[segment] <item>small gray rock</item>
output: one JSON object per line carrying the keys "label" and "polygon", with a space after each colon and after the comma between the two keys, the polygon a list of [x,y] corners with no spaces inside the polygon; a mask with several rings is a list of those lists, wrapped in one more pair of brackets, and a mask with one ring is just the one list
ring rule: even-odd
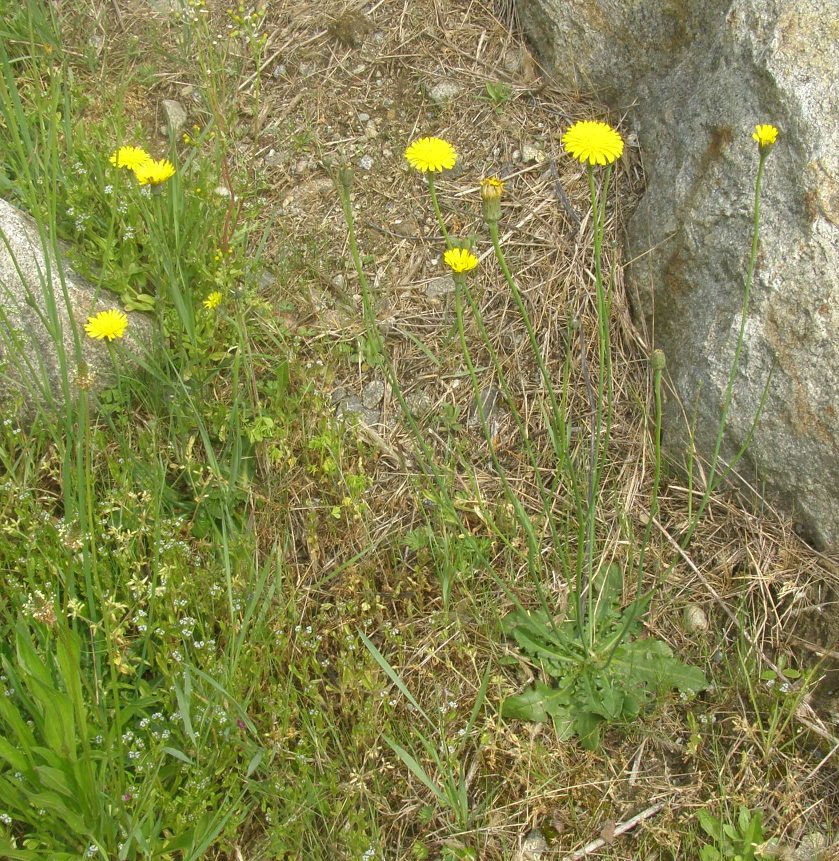
{"label": "small gray rock", "polygon": [[369,155],[365,154],[360,158],[359,163],[359,167],[367,171],[371,170],[374,164],[373,159]]}
{"label": "small gray rock", "polygon": [[165,133],[173,135],[177,135],[187,122],[187,115],[186,111],[179,101],[168,99],[163,99],[161,105],[165,119]]}
{"label": "small gray rock", "polygon": [[437,104],[443,104],[449,102],[460,94],[463,88],[459,85],[450,81],[441,81],[433,86],[429,91],[430,98]]}
{"label": "small gray rock", "polygon": [[430,281],[426,288],[426,297],[437,302],[443,297],[453,293],[455,289],[455,283],[452,275],[444,275],[435,278]]}
{"label": "small gray rock", "polygon": [[524,163],[542,163],[545,159],[545,152],[535,144],[526,143],[522,146],[521,153],[521,158]]}
{"label": "small gray rock", "polygon": [[385,388],[384,383],[378,380],[371,380],[363,386],[362,395],[362,403],[365,408],[370,409],[376,408],[383,399]]}
{"label": "small gray rock", "polygon": [[515,861],[539,861],[548,850],[547,842],[543,834],[537,829],[532,829],[525,838],[519,851],[515,857]]}
{"label": "small gray rock", "polygon": [[683,627],[686,632],[691,633],[697,633],[709,631],[709,621],[702,607],[695,603],[691,603],[686,606],[683,613]]}
{"label": "small gray rock", "polygon": [[826,836],[820,832],[813,832],[807,834],[802,838],[796,851],[798,857],[803,861],[826,861],[827,855],[827,851],[830,847],[830,842]]}

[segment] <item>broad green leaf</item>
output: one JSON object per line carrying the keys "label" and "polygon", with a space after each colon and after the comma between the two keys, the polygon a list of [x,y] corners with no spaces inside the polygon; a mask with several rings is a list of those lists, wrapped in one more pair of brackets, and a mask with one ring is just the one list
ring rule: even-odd
{"label": "broad green leaf", "polygon": [[[23,749],[30,749],[35,743],[35,738],[33,732],[12,702],[11,698],[6,696],[0,696],[0,720],[6,723],[13,733],[16,738],[18,746]],[[11,678],[10,673],[10,668],[5,666],[6,675]]]}
{"label": "broad green leaf", "polygon": [[189,756],[177,749],[167,746],[163,746],[162,751],[189,765],[193,764],[192,760]]}
{"label": "broad green leaf", "polygon": [[34,770],[40,779],[40,783],[48,789],[53,790],[64,796],[75,800],[76,796],[75,790],[67,776],[61,769],[41,765],[35,767]]}
{"label": "broad green leaf", "polygon": [[600,742],[600,727],[603,722],[602,717],[584,709],[580,709],[576,714],[574,725],[574,730],[582,746],[588,750],[596,750]]}
{"label": "broad green leaf", "polygon": [[82,817],[75,811],[68,807],[64,798],[54,791],[47,790],[42,792],[34,793],[30,797],[31,803],[34,810],[41,808],[52,812],[63,820],[77,834],[83,834],[87,832],[88,828]]}
{"label": "broad green leaf", "polygon": [[27,758],[21,750],[10,743],[4,736],[0,736],[0,758],[6,761],[12,770],[22,772],[26,771],[29,767],[29,762]]}
{"label": "broad green leaf", "polygon": [[718,842],[723,839],[722,825],[721,821],[704,809],[701,808],[697,810],[697,818],[702,829],[711,837]]}
{"label": "broad green leaf", "polygon": [[593,587],[595,591],[595,621],[599,626],[610,616],[614,614],[616,604],[621,601],[623,586],[623,576],[621,567],[615,563],[606,566],[602,566],[593,579]]}
{"label": "broad green leaf", "polygon": [[691,667],[672,657],[672,652],[666,644],[654,639],[644,639],[622,644],[615,652],[611,664],[615,673],[636,683],[646,685],[652,690],[662,691],[675,688],[681,691],[696,692],[707,688],[707,682],[701,670]]}
{"label": "broad green leaf", "polygon": [[51,685],[45,685],[39,678],[32,678],[29,686],[32,694],[42,706],[42,727],[45,741],[53,751],[69,759],[75,760],[77,747],[74,712],[72,703],[68,697]]}
{"label": "broad green leaf", "polygon": [[521,693],[506,698],[501,705],[501,715],[506,718],[544,722],[553,716],[563,717],[567,711],[570,702],[567,690],[562,688],[553,688],[537,680],[531,688]]}

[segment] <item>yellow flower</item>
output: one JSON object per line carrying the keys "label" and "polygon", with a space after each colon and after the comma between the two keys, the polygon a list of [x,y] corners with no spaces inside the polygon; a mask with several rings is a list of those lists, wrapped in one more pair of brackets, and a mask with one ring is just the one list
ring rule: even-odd
{"label": "yellow flower", "polygon": [[469,250],[461,248],[450,248],[444,254],[444,260],[455,273],[464,273],[474,268],[478,265],[478,260]]}
{"label": "yellow flower", "polygon": [[209,310],[216,308],[222,302],[222,293],[219,291],[211,291],[203,302],[204,307]]}
{"label": "yellow flower", "polygon": [[481,180],[481,196],[483,200],[499,199],[502,195],[504,182],[497,177],[494,176],[485,178]]}
{"label": "yellow flower", "polygon": [[409,145],[404,154],[410,165],[421,172],[435,172],[453,168],[456,162],[457,154],[453,146],[445,140],[433,137],[426,137],[418,140]]}
{"label": "yellow flower", "polygon": [[482,210],[485,221],[491,224],[498,222],[501,212],[501,206],[500,202],[503,190],[504,184],[501,180],[496,177],[489,177],[481,180],[480,192],[482,200]]}
{"label": "yellow flower", "polygon": [[758,143],[761,149],[770,146],[776,142],[778,131],[777,127],[767,124],[755,126],[755,131],[752,135],[753,139]]}
{"label": "yellow flower", "polygon": [[619,133],[607,124],[593,121],[581,121],[572,125],[562,138],[562,142],[565,148],[571,155],[582,163],[606,165],[615,161],[623,152],[623,141]]}
{"label": "yellow flower", "polygon": [[90,338],[101,340],[107,338],[110,342],[115,338],[122,338],[128,325],[128,320],[125,314],[118,310],[112,309],[100,312],[94,316],[88,318],[85,328],[86,333]]}
{"label": "yellow flower", "polygon": [[157,185],[167,180],[175,174],[175,169],[171,162],[165,159],[157,160],[149,159],[133,168],[136,177],[140,185]]}
{"label": "yellow flower", "polygon": [[109,159],[110,163],[116,167],[125,168],[135,171],[137,167],[150,160],[150,155],[141,148],[132,146],[123,146],[114,152]]}

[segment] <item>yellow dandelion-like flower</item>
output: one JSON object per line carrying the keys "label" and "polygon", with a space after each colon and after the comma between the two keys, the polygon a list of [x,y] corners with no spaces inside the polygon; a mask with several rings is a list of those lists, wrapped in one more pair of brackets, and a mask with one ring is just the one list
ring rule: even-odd
{"label": "yellow dandelion-like flower", "polygon": [[213,291],[207,295],[207,296],[203,302],[203,305],[206,309],[211,310],[219,306],[222,300],[222,293],[219,291]]}
{"label": "yellow dandelion-like flower", "polygon": [[127,316],[121,311],[114,309],[99,312],[93,317],[88,318],[85,331],[90,338],[101,340],[106,339],[111,341],[115,338],[122,338],[128,325]]}
{"label": "yellow dandelion-like flower", "polygon": [[427,137],[418,140],[409,145],[404,154],[410,165],[421,172],[437,172],[454,167],[457,158],[457,154],[453,146],[445,140],[434,137]]}
{"label": "yellow dandelion-like flower", "polygon": [[593,121],[580,121],[571,126],[562,138],[563,145],[568,152],[582,163],[605,165],[613,162],[622,154],[624,144],[620,134],[607,124]]}
{"label": "yellow dandelion-like flower", "polygon": [[753,139],[758,143],[761,149],[770,146],[775,143],[778,135],[778,129],[770,124],[763,124],[755,126],[755,131],[752,135]]}
{"label": "yellow dandelion-like flower", "polygon": [[172,163],[168,159],[155,160],[151,158],[133,168],[136,177],[140,185],[157,185],[164,182],[175,174],[175,169]]}
{"label": "yellow dandelion-like flower", "polygon": [[501,199],[504,186],[504,182],[497,177],[494,176],[481,179],[480,190],[481,196],[483,200]]}
{"label": "yellow dandelion-like flower", "polygon": [[444,254],[444,260],[449,267],[456,273],[464,273],[474,268],[478,265],[478,259],[469,250],[461,248],[450,248]]}
{"label": "yellow dandelion-like flower", "polygon": [[109,161],[113,166],[133,170],[151,159],[148,153],[140,147],[128,146],[122,146],[110,156]]}
{"label": "yellow dandelion-like flower", "polygon": [[501,180],[493,176],[481,180],[480,191],[482,202],[482,211],[485,221],[491,225],[496,224],[500,218],[501,212],[501,200],[504,184]]}

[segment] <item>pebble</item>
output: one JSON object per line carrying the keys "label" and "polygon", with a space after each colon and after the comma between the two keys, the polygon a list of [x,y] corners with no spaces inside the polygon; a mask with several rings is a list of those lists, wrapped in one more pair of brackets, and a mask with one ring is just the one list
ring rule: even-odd
{"label": "pebble", "polygon": [[548,850],[547,841],[539,829],[532,829],[525,838],[519,851],[516,856],[516,861],[539,861]]}
{"label": "pebble", "polygon": [[272,147],[262,160],[265,167],[275,167],[284,163],[286,159],[283,153],[275,151]]}
{"label": "pebble", "polygon": [[446,81],[441,81],[433,86],[429,91],[430,98],[437,104],[442,104],[453,99],[461,93],[462,87],[454,82]]}
{"label": "pebble", "polygon": [[522,146],[521,153],[521,158],[524,163],[542,163],[545,159],[545,154],[539,147],[533,144],[526,143]]}
{"label": "pebble", "polygon": [[367,171],[371,170],[374,164],[373,158],[366,154],[361,157],[359,161],[359,167]]}
{"label": "pebble", "polygon": [[370,115],[366,113],[362,112],[361,112],[356,116],[358,116],[358,120],[362,123],[367,123],[370,119]]}
{"label": "pebble", "polygon": [[801,840],[797,849],[798,856],[804,861],[827,861],[827,851],[829,847],[829,840],[825,835],[819,832],[813,832],[805,835]]}
{"label": "pebble", "polygon": [[377,137],[379,133],[376,125],[374,120],[369,120],[365,126],[364,132],[366,137],[371,139]]}
{"label": "pebble", "polygon": [[179,101],[168,99],[163,99],[161,105],[165,119],[164,134],[168,134],[177,135],[187,122],[187,114],[183,106]]}
{"label": "pebble", "polygon": [[683,627],[686,632],[693,633],[705,632],[709,630],[709,622],[707,616],[702,607],[697,604],[691,603],[686,606],[683,612]]}
{"label": "pebble", "polygon": [[431,280],[426,287],[426,296],[433,301],[438,301],[443,297],[452,293],[455,291],[455,283],[452,275],[442,275]]}
{"label": "pebble", "polygon": [[361,400],[363,405],[366,409],[373,409],[382,401],[385,389],[384,383],[378,380],[371,380],[363,387]]}

